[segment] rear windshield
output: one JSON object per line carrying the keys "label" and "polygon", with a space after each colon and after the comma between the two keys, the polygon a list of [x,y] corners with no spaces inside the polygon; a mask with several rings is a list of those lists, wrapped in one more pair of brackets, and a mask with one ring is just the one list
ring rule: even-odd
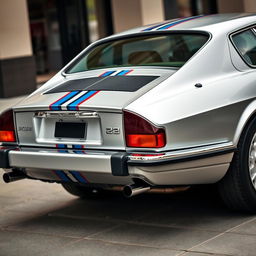
{"label": "rear windshield", "polygon": [[68,73],[74,73],[97,69],[118,67],[139,66],[155,66],[176,67],[178,68],[182,66],[205,44],[209,37],[203,34],[170,34],[166,35],[147,35],[115,40],[98,45],[88,52],[66,71]]}

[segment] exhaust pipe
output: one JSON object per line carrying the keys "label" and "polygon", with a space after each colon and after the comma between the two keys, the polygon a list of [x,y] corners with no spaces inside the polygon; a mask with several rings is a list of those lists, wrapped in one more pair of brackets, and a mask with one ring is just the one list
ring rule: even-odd
{"label": "exhaust pipe", "polygon": [[8,183],[16,181],[23,179],[25,179],[27,177],[23,172],[19,171],[12,171],[14,172],[4,173],[3,175],[3,179],[5,183]]}
{"label": "exhaust pipe", "polygon": [[[123,192],[124,196],[127,197],[131,197],[138,194],[143,193],[162,194],[172,194],[182,192],[184,192],[190,189],[190,186],[186,186],[170,187],[154,188],[156,187],[148,187],[145,183],[144,187],[143,185],[136,185],[132,184],[134,185],[119,186],[114,186],[110,188],[105,188],[108,190],[114,191]],[[135,192],[136,189],[136,194]]]}
{"label": "exhaust pipe", "polygon": [[147,192],[152,188],[148,186],[147,186],[132,184],[133,185],[128,185],[124,186],[123,191],[124,196],[128,198],[129,198],[136,195]]}

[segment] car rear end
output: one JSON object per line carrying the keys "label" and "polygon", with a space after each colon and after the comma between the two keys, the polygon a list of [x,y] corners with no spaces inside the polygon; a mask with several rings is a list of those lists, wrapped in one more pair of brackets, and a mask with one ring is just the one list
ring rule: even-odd
{"label": "car rear end", "polygon": [[93,111],[17,111],[9,110],[2,114],[0,120],[0,139],[4,142],[1,148],[1,167],[8,169],[19,170],[19,174],[23,171],[28,177],[43,180],[65,182],[70,181],[86,183],[119,184],[126,184],[132,182],[132,178],[129,174],[127,162],[130,154],[129,151],[145,150],[149,148],[151,152],[155,149],[163,148],[166,144],[165,131],[163,127],[158,127],[144,119],[132,113],[124,111],[117,112]]}
{"label": "car rear end", "polygon": [[[64,69],[62,74],[58,74],[59,79],[51,84],[40,89],[14,108],[2,114],[0,118],[0,139],[3,143],[0,152],[0,166],[7,171],[5,178],[7,182],[23,178],[29,178],[53,182],[72,182],[87,186],[88,184],[102,186],[125,185],[140,181],[151,186],[183,185],[188,183],[213,182],[215,178],[207,175],[216,169],[207,168],[201,178],[194,179],[185,172],[188,168],[187,163],[174,164],[182,156],[191,156],[191,152],[187,150],[176,152],[169,152],[167,130],[166,124],[158,124],[137,114],[126,110],[127,106],[170,77],[208,41],[209,37],[203,33],[174,33],[174,38],[169,38],[169,35],[132,36],[108,41],[95,46]],[[193,160],[188,167],[196,170],[204,164],[201,160]],[[211,159],[212,164],[222,161],[221,156],[217,156]],[[120,63],[120,45],[125,49],[122,56],[124,63]],[[171,49],[180,46],[170,54]],[[192,154],[201,153],[200,149]],[[178,169],[184,170],[183,175]],[[196,175],[203,173],[199,171]],[[223,170],[227,167],[223,165]]]}

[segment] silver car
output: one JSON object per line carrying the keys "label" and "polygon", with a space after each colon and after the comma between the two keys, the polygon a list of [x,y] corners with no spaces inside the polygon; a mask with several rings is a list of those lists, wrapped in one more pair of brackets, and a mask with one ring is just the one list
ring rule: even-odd
{"label": "silver car", "polygon": [[256,14],[228,14],[219,15],[198,16],[167,21],[134,29],[102,39],[90,45],[49,81],[17,105],[1,114],[0,119],[0,167],[5,169],[4,180],[10,182],[25,178],[60,183],[69,193],[82,197],[98,196],[109,190],[122,190],[127,197],[144,192],[172,192],[186,189],[189,185],[202,184],[216,184],[225,203],[234,210],[256,212],[256,40]]}

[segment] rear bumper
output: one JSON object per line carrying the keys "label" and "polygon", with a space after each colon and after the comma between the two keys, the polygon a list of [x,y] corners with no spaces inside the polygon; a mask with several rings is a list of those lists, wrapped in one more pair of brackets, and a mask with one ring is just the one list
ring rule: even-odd
{"label": "rear bumper", "polygon": [[[232,159],[234,150],[230,145],[219,145],[214,147],[208,147],[170,152],[166,152],[161,154],[127,154],[126,152],[83,150],[66,150],[35,148],[0,148],[0,167],[5,169],[22,168],[26,174],[30,177],[43,180],[60,181],[69,181],[81,182],[81,180],[74,179],[73,174],[81,175],[86,178],[84,182],[110,184],[126,184],[132,182],[132,179],[137,178],[142,179],[153,185],[180,185],[208,183],[212,183],[216,182],[224,176]],[[58,173],[63,171],[63,176]],[[66,179],[62,180],[65,175]]]}

